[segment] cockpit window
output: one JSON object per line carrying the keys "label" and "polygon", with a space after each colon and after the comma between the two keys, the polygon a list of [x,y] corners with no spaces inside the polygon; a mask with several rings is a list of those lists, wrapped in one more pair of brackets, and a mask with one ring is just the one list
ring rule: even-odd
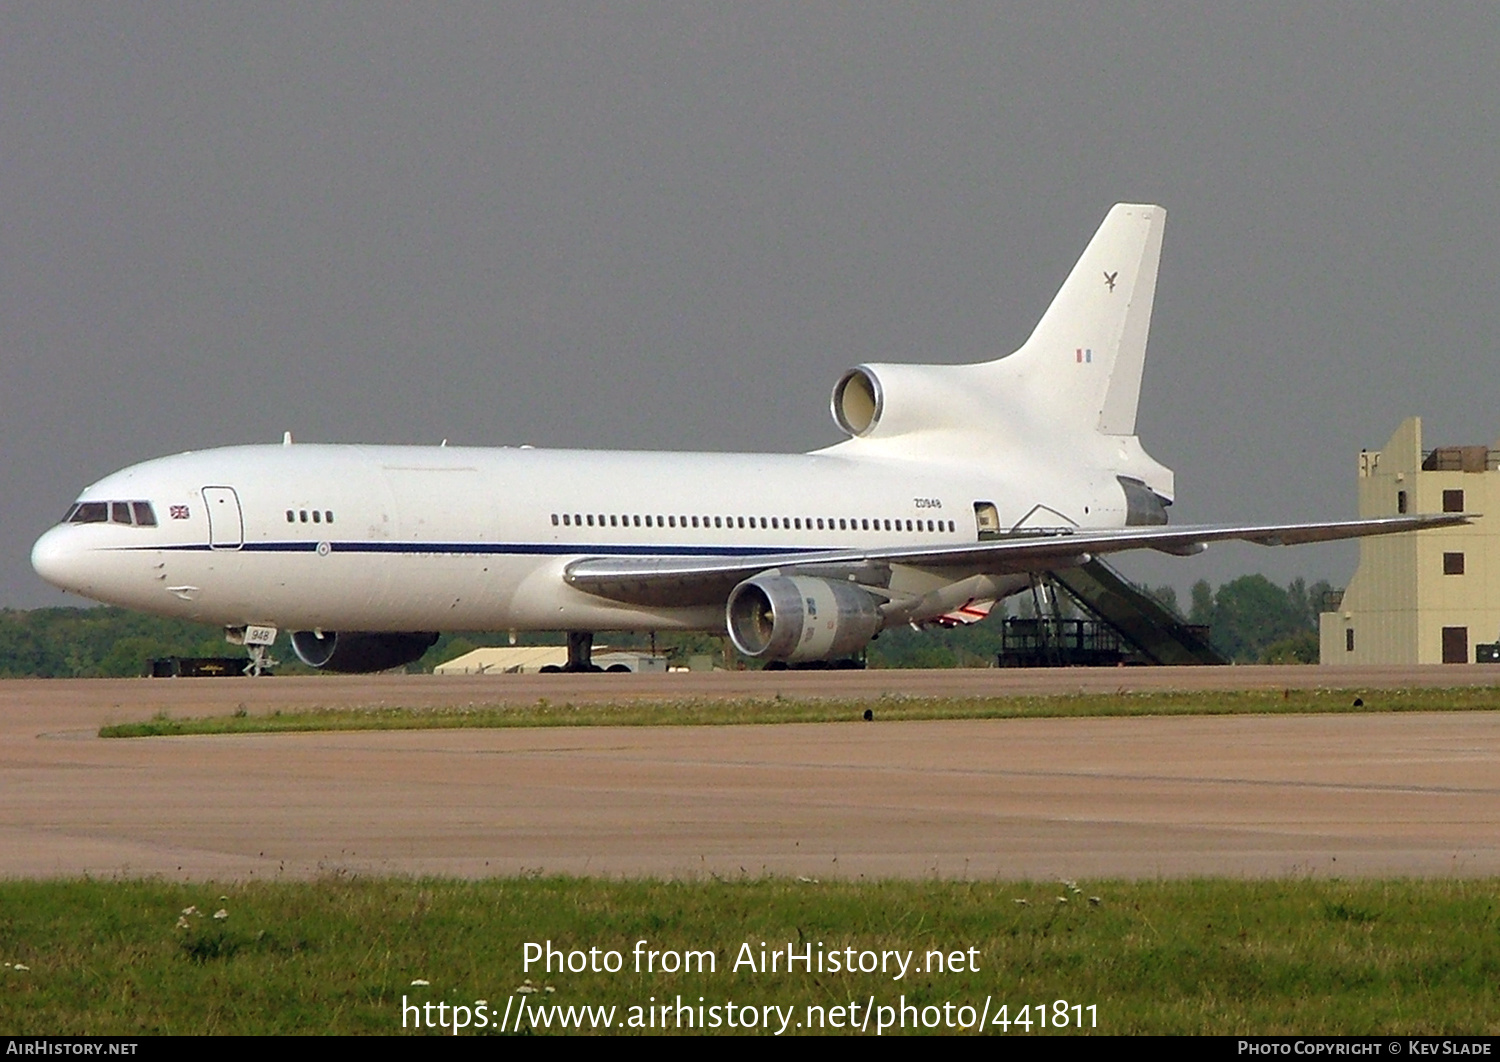
{"label": "cockpit window", "polygon": [[86,502],[77,504],[68,515],[66,522],[71,523],[96,523],[107,522],[109,518],[109,507],[107,502]]}
{"label": "cockpit window", "polygon": [[151,503],[144,501],[78,502],[70,509],[63,522],[76,524],[108,522],[127,526],[156,527],[157,521]]}

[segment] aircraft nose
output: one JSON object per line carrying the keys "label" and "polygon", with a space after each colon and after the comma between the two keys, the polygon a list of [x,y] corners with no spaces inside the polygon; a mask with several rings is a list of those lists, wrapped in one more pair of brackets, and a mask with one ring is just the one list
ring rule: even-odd
{"label": "aircraft nose", "polygon": [[48,583],[65,590],[76,589],[80,581],[82,554],[71,540],[70,527],[54,527],[41,536],[34,545],[31,556],[33,568]]}

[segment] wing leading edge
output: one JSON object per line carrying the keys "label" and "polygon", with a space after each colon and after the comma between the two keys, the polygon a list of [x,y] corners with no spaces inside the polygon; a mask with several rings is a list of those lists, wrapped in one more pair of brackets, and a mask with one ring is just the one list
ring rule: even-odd
{"label": "wing leading edge", "polygon": [[1191,555],[1218,541],[1244,541],[1268,546],[1307,544],[1468,524],[1474,515],[1444,513],[1319,523],[1135,527],[1112,529],[1060,529],[1020,532],[995,540],[939,546],[903,546],[871,549],[812,551],[731,556],[587,557],[568,564],[563,575],[568,585],[603,598],[641,604],[695,605],[722,602],[740,581],[770,570],[806,572],[819,569],[881,568],[894,564],[929,569],[953,569],[955,579],[976,574],[999,575],[1077,566],[1093,556],[1147,548],[1178,555]]}

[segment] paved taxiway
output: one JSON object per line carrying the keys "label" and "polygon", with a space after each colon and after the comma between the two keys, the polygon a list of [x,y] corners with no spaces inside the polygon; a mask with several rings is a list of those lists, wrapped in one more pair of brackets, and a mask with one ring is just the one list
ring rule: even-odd
{"label": "paved taxiway", "polygon": [[480,875],[529,871],[606,874],[1011,877],[1500,874],[1500,717],[1485,712],[1331,716],[885,722],[877,721],[803,725],[396,732],[100,740],[97,725],[169,711],[177,715],[321,705],[428,705],[663,697],[954,695],[1083,690],[1321,686],[1365,689],[1495,683],[1500,669],[1469,666],[1415,669],[1247,668],[612,676],[384,677],[240,680],[7,681],[0,688],[0,876],[304,877],[323,873]]}

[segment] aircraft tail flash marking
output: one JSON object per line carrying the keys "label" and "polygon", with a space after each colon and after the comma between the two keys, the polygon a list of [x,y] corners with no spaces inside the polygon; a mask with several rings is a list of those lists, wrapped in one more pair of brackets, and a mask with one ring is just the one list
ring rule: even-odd
{"label": "aircraft tail flash marking", "polygon": [[1075,349],[1075,361],[1078,363],[1092,363],[1093,359],[1093,351],[1090,347],[1086,349]]}

